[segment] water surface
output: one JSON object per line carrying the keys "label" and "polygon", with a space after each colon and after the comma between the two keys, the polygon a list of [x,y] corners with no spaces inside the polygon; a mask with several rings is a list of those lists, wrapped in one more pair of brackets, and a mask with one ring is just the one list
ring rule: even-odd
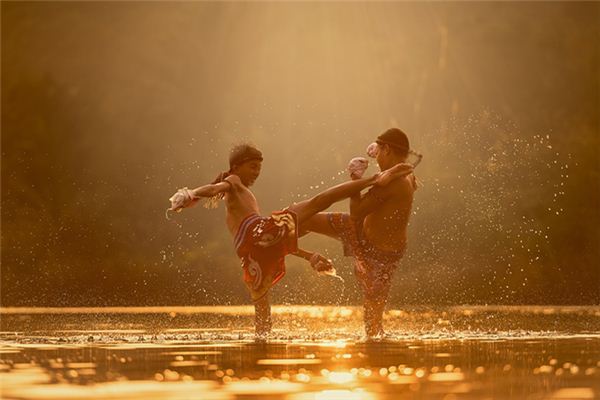
{"label": "water surface", "polygon": [[361,309],[353,307],[275,306],[273,338],[266,343],[254,343],[252,331],[253,312],[250,306],[224,307],[54,308],[3,308],[0,326],[0,381],[2,399],[155,399],[445,399],[591,399],[600,397],[600,307],[540,307],[536,306],[427,308],[419,307],[387,311],[385,317],[389,335],[383,341],[369,342],[362,337]]}

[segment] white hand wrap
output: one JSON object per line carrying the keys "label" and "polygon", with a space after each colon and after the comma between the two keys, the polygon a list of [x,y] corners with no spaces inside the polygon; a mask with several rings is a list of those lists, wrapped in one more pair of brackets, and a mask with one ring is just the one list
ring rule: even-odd
{"label": "white hand wrap", "polygon": [[355,180],[356,179],[360,179],[363,175],[367,168],[369,163],[368,160],[363,157],[356,157],[351,159],[348,165],[347,169],[350,174],[351,179]]}
{"label": "white hand wrap", "polygon": [[367,148],[366,152],[368,156],[372,158],[376,158],[379,152],[379,148],[377,143],[376,142],[372,142]]}
{"label": "white hand wrap", "polygon": [[196,197],[191,190],[186,187],[178,190],[169,200],[171,202],[171,206],[169,210],[178,212],[185,208],[190,206]]}

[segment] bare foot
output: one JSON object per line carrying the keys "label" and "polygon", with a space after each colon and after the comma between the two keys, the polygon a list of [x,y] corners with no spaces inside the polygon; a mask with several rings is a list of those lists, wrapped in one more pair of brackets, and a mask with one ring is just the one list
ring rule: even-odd
{"label": "bare foot", "polygon": [[403,177],[413,172],[414,168],[413,165],[406,163],[399,163],[388,169],[379,173],[375,181],[375,185],[384,186],[388,184],[392,181],[398,178]]}

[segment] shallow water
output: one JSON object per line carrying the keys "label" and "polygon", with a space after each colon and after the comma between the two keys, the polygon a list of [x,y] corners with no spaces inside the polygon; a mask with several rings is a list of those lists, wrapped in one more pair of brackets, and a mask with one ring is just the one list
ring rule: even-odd
{"label": "shallow water", "polygon": [[140,399],[145,398],[192,399],[525,399],[591,399],[600,397],[600,307],[539,307],[535,306],[426,308],[418,307],[387,311],[385,318],[389,336],[381,342],[365,342],[362,337],[361,309],[352,307],[274,306],[274,335],[268,343],[254,343],[252,332],[253,308],[245,306],[226,307],[98,308],[81,309],[3,308],[0,323],[0,381],[2,398],[13,399]]}

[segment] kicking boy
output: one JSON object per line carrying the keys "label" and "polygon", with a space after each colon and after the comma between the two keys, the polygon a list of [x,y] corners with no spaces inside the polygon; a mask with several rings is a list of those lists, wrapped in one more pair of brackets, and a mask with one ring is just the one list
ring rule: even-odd
{"label": "kicking boy", "polygon": [[284,257],[288,254],[294,254],[315,261],[315,255],[298,249],[297,242],[298,229],[311,217],[329,207],[334,203],[358,193],[367,187],[375,185],[383,187],[396,179],[412,172],[412,165],[402,164],[368,178],[361,178],[332,187],[312,198],[292,205],[267,217],[261,217],[257,201],[249,188],[259,176],[263,159],[261,151],[250,145],[244,144],[233,147],[229,157],[230,170],[219,175],[213,183],[191,190],[186,188],[179,190],[171,199],[173,212],[193,205],[201,198],[223,198],[226,202],[227,211],[226,218],[227,227],[234,238],[235,251],[242,261],[244,280],[250,292],[255,308],[255,329],[258,338],[264,338],[271,330],[271,316],[268,295],[269,289],[285,275]]}
{"label": "kicking boy", "polygon": [[[344,246],[344,255],[355,257],[355,275],[362,289],[364,298],[364,318],[365,330],[368,338],[380,338],[384,335],[382,319],[389,292],[392,275],[404,253],[407,241],[407,226],[411,210],[416,183],[414,175],[406,173],[401,179],[397,179],[384,186],[375,186],[362,196],[359,191],[350,197],[350,213],[320,213],[312,217],[302,225],[303,230],[320,233],[341,240]],[[370,156],[376,158],[381,171],[390,171],[406,163],[410,150],[408,137],[400,129],[392,128],[381,134],[368,150]],[[349,168],[352,179],[360,178],[369,163],[364,159],[353,159]]]}

